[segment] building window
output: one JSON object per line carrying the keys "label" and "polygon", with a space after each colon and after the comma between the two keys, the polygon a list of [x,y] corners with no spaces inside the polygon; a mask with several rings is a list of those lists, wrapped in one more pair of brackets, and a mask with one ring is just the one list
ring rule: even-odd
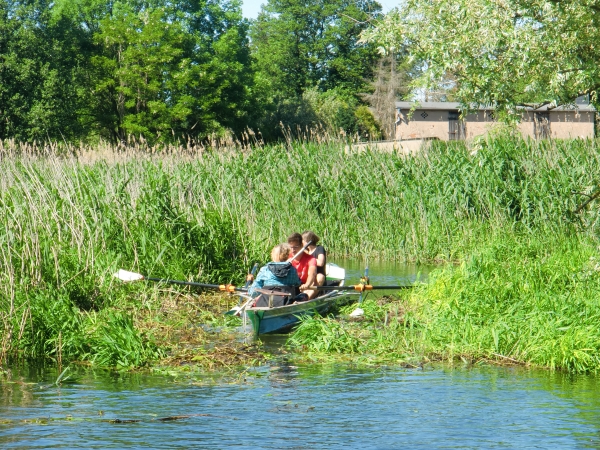
{"label": "building window", "polygon": [[426,112],[424,112],[420,114],[423,119],[426,119],[428,117],[428,113]]}

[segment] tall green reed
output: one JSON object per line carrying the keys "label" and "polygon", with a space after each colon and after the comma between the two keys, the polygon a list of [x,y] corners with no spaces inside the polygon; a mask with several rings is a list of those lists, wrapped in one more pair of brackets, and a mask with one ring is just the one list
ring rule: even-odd
{"label": "tall green reed", "polygon": [[[115,285],[111,275],[119,266],[152,274],[209,281],[241,279],[246,266],[240,236],[231,220],[211,208],[194,207],[181,201],[181,187],[172,175],[173,166],[164,166],[162,161],[145,160],[138,165],[112,164],[102,161],[91,164],[80,163],[76,158],[20,156],[2,159],[3,178],[0,199],[4,227],[0,231],[0,240],[3,244],[0,262],[3,280],[0,290],[0,312],[2,320],[2,356],[15,352],[28,357],[52,355],[90,359],[97,362],[140,365],[144,359],[158,353],[145,351],[145,344],[134,346],[140,357],[100,357],[108,347],[95,345],[89,330],[94,327],[91,313],[122,306],[127,290]],[[130,341],[142,342],[140,333],[131,327]],[[107,315],[108,322],[122,320]],[[117,338],[120,327],[111,327]]]}
{"label": "tall green reed", "polygon": [[[371,300],[364,303],[365,316],[359,324],[324,318],[313,317],[304,319],[288,341],[291,347],[305,352],[314,360],[343,359],[351,354],[369,362],[410,362],[418,359],[488,361],[518,363],[578,373],[600,373],[600,296],[600,259],[596,240],[574,235],[569,236],[517,235],[509,230],[491,235],[458,265],[446,265],[430,273],[427,284],[417,286],[400,300],[376,303]],[[342,318],[351,311],[347,309],[342,311]]]}
{"label": "tall green reed", "polygon": [[[267,259],[268,250],[291,232],[312,229],[321,236],[332,257],[350,255],[422,261],[464,260],[493,236],[507,230],[522,242],[552,235],[559,241],[585,239],[588,246],[595,245],[598,228],[594,202],[578,214],[572,213],[598,185],[599,161],[596,142],[583,140],[536,142],[509,137],[462,143],[435,143],[416,156],[370,150],[360,151],[332,141],[290,141],[280,145],[201,148],[191,144],[158,150],[137,142],[112,148],[102,143],[95,148],[30,147],[8,142],[1,147],[0,208],[3,226],[0,230],[0,313],[3,325],[2,351],[34,355],[47,354],[57,348],[75,357],[90,355],[90,344],[76,340],[94,326],[88,314],[122,305],[137,288],[117,286],[110,275],[119,267],[159,276],[214,282],[241,282],[244,272],[254,261]],[[63,309],[59,315],[38,313],[58,303]]]}

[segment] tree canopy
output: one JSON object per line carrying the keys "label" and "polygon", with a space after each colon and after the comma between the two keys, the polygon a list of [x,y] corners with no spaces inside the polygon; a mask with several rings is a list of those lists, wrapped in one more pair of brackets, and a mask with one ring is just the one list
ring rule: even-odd
{"label": "tree canopy", "polygon": [[[297,124],[309,123],[315,120],[314,102],[316,94],[336,90],[336,94],[332,93],[326,98],[318,100],[321,111],[327,98],[338,104],[342,101],[355,107],[360,93],[367,91],[379,55],[375,44],[360,42],[361,32],[367,28],[370,20],[381,17],[381,5],[373,0],[267,0],[250,30],[252,54],[255,62],[257,90],[262,100],[262,106],[267,112],[264,125],[271,129],[281,121],[286,123],[293,117]],[[335,123],[341,124],[350,122],[340,117]],[[346,114],[343,107],[339,114]]]}
{"label": "tree canopy", "polygon": [[455,80],[455,97],[465,104],[475,103],[491,105],[510,114],[518,105],[564,104],[571,103],[580,95],[589,94],[594,102],[598,102],[597,92],[600,87],[600,45],[600,2],[593,0],[583,2],[574,0],[408,0],[391,12],[371,30],[364,35],[367,39],[385,46],[409,46],[412,59],[420,63],[424,73],[415,83],[415,87],[432,88],[449,79]]}
{"label": "tree canopy", "polygon": [[310,0],[303,2],[295,0],[269,0],[264,6],[252,28],[251,32],[253,53],[257,61],[257,68],[270,78],[272,87],[279,91],[289,94],[301,95],[308,87],[316,87],[324,91],[337,87],[356,91],[364,88],[366,80],[372,75],[372,65],[377,59],[377,54],[373,45],[359,45],[360,34],[367,26],[367,21],[381,14],[381,5],[373,0]]}
{"label": "tree canopy", "polygon": [[227,128],[238,132],[246,126],[250,105],[248,94],[252,81],[247,34],[248,22],[242,19],[239,1],[217,0],[130,0],[110,1],[92,0],[30,1],[0,0],[0,138],[15,137],[22,140],[69,139],[97,136],[115,141],[124,140],[130,135],[144,136],[147,140],[201,137]]}
{"label": "tree canopy", "polygon": [[257,20],[251,21],[242,18],[239,0],[0,0],[0,139],[79,141],[108,140],[121,143],[131,136],[142,137],[150,143],[206,139],[214,134],[240,133],[250,127],[273,139],[281,136],[281,123],[292,128],[322,126],[336,133],[374,137],[380,131],[363,100],[380,57],[375,44],[359,41],[370,20],[381,18],[381,6],[374,0],[267,0]]}

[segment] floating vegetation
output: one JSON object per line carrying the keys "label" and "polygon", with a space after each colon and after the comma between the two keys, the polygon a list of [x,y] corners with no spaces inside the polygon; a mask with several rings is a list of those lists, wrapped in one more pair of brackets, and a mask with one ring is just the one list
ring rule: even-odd
{"label": "floating vegetation", "polygon": [[66,421],[71,422],[104,422],[114,424],[128,424],[152,422],[160,422],[164,423],[184,420],[199,417],[205,417],[232,420],[240,420],[237,417],[216,415],[208,413],[202,414],[192,414],[171,416],[146,419],[122,419],[118,418],[112,419],[102,419],[86,417],[81,417],[75,418],[71,416],[50,418],[48,417],[40,418],[20,419],[16,420],[4,419],[0,420],[0,424],[5,425],[26,424],[43,425],[47,425],[51,423],[64,422]]}

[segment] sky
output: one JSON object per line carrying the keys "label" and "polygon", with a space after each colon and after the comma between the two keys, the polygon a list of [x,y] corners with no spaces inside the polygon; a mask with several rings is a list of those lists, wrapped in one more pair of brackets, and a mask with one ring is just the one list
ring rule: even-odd
{"label": "sky", "polygon": [[243,17],[254,19],[256,19],[261,7],[261,4],[266,3],[267,0],[243,0],[242,7]]}
{"label": "sky", "polygon": [[[242,0],[242,8],[243,16],[247,18],[253,19],[257,18],[259,12],[262,4],[267,3],[267,0]],[[398,0],[380,0],[380,4],[382,5],[383,13],[388,11],[395,6],[397,6]]]}

